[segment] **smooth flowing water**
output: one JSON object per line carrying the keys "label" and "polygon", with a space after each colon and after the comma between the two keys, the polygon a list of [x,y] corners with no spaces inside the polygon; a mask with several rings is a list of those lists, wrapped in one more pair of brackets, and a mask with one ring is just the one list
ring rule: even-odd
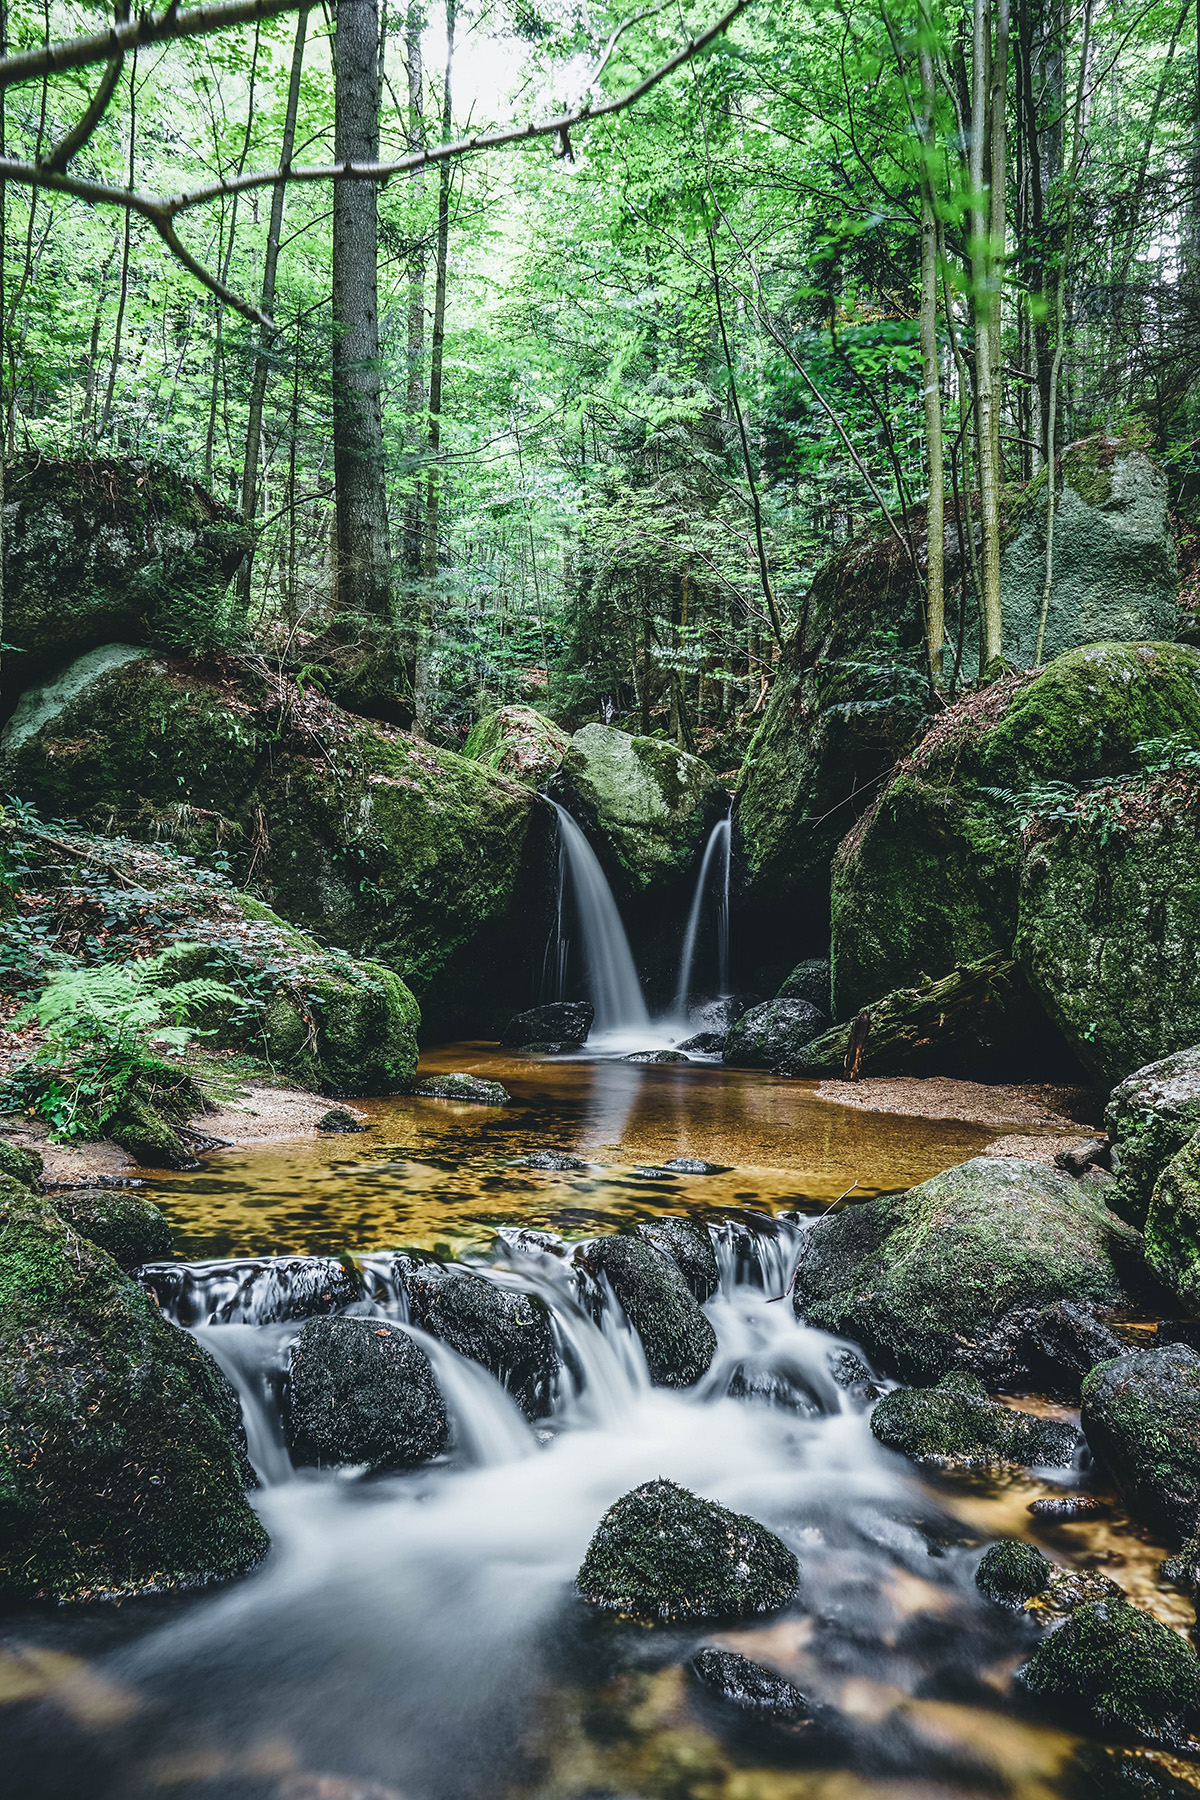
{"label": "smooth flowing water", "polygon": [[[1177,1624],[1191,1611],[1155,1581],[1159,1548],[1121,1514],[1071,1527],[1034,1526],[1026,1506],[1053,1487],[1034,1474],[927,1480],[872,1440],[868,1413],[880,1386],[849,1345],[798,1324],[785,1293],[801,1236],[846,1168],[846,1145],[871,1189],[924,1175],[979,1148],[976,1129],[850,1113],[800,1086],[716,1070],[615,1066],[637,1084],[617,1120],[606,1085],[614,1065],[526,1065],[518,1105],[493,1115],[443,1102],[379,1101],[364,1139],[218,1156],[202,1172],[153,1184],[187,1251],[241,1234],[242,1248],[154,1272],[151,1283],[162,1307],[212,1351],[240,1393],[273,1551],[253,1577],[215,1594],[71,1616],[26,1611],[4,1619],[0,1671],[5,1793],[104,1800],[853,1800],[1063,1795],[1074,1738],[1008,1699],[1008,1676],[1031,1642],[1027,1628],[985,1605],[972,1580],[981,1546],[999,1533],[1038,1531],[1057,1557],[1112,1569],[1135,1600]],[[764,1522],[794,1547],[803,1568],[796,1600],[780,1616],[736,1630],[639,1629],[589,1617],[572,1578],[605,1507],[640,1482],[663,1475]],[[340,1281],[340,1304],[411,1329],[429,1355],[453,1423],[453,1449],[440,1463],[402,1477],[292,1469],[280,1416],[289,1351],[314,1294]],[[693,1391],[652,1388],[639,1342],[615,1305],[577,1270],[567,1241],[663,1209],[707,1218],[722,1278],[706,1308],[719,1340],[711,1370]],[[549,1416],[531,1425],[491,1374],[410,1325],[392,1253],[434,1224],[443,1203],[475,1272],[546,1301],[562,1366]],[[723,1715],[688,1673],[688,1659],[707,1642],[743,1650],[840,1712],[838,1743],[814,1762]],[[673,1181],[633,1174],[643,1144],[703,1154],[705,1131],[786,1151],[794,1160]],[[623,1160],[573,1176],[536,1176],[502,1159],[546,1142],[591,1149],[610,1132]],[[337,1222],[341,1262],[318,1267],[265,1254],[323,1250]],[[681,1076],[695,1101],[685,1143],[676,1127]],[[377,1204],[391,1182],[405,1190],[410,1212]],[[530,1239],[529,1224],[552,1225],[561,1241]],[[462,1067],[461,1045],[437,1060]],[[381,1152],[401,1136],[407,1157]]]}
{"label": "smooth flowing water", "polygon": [[715,919],[717,994],[723,996],[729,993],[729,908],[731,869],[732,817],[728,814],[713,827],[704,852],[685,929],[673,1008],[676,1018],[686,1021],[698,940],[705,899],[712,882]]}
{"label": "smooth flowing water", "polygon": [[628,940],[614,897],[598,860],[582,829],[564,808],[551,801],[558,818],[560,841],[579,918],[589,992],[595,1009],[594,1037],[601,1038],[632,1034],[644,1042],[649,1034],[650,1020]]}

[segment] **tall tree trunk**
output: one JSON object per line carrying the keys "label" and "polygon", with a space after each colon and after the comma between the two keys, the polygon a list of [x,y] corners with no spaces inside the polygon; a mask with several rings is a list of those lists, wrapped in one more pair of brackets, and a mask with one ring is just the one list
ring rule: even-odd
{"label": "tall tree trunk", "polygon": [[[96,436],[101,439],[107,434],[112,418],[116,380],[119,366],[123,324],[128,299],[131,239],[131,212],[126,209],[124,225],[119,301],[114,331],[112,355],[102,418]],[[135,169],[137,52],[135,48],[131,64],[129,78],[129,131],[128,186],[133,190]]]}
{"label": "tall tree trunk", "polygon": [[[332,257],[333,323],[332,382],[334,459],[336,498],[339,610],[392,623],[391,574],[382,437],[377,268],[377,182],[359,178],[334,180]],[[339,164],[376,162],[379,148],[379,0],[337,0],[335,34],[335,161]]]}
{"label": "tall tree trunk", "polygon": [[921,118],[921,265],[920,330],[924,391],[928,488],[927,521],[927,639],[931,683],[939,687],[943,677],[945,536],[941,374],[937,330],[938,266],[938,236],[932,181],[932,162],[936,96],[931,24],[922,7],[919,58],[922,103]]}
{"label": "tall tree trunk", "polygon": [[999,59],[1007,67],[1007,0],[999,0],[1001,18],[996,27],[997,46],[993,53],[990,0],[973,0],[973,45],[969,174],[972,192],[971,249],[975,363],[977,454],[980,484],[982,598],[980,672],[985,677],[993,671],[1001,655],[999,410],[1000,376],[994,315],[999,312],[999,284],[1002,248],[992,237],[997,213],[1003,226],[1003,205],[992,192],[996,180],[1005,178],[1005,136],[993,117],[997,85],[993,65]]}
{"label": "tall tree trunk", "polygon": [[[417,636],[417,659],[414,685],[418,726],[425,728],[429,700],[429,661],[433,624],[433,587],[438,571],[438,540],[440,501],[439,457],[440,453],[451,175],[451,164],[448,158],[440,163],[434,299],[429,390],[428,468],[426,485],[421,599]],[[452,110],[452,70],[458,0],[445,0],[446,51],[441,128],[442,142],[450,141]]]}
{"label": "tall tree trunk", "polygon": [[[425,290],[426,252],[422,234],[418,233],[412,243],[408,260],[407,373],[406,407],[410,440],[414,448],[425,436]],[[423,0],[411,0],[406,22],[406,54],[409,102],[407,139],[410,152],[424,147],[424,97],[421,37],[425,23]],[[420,579],[422,560],[422,486],[419,471],[414,471],[405,496],[403,564],[405,574],[412,582]],[[425,186],[424,169],[416,169],[411,175],[411,193],[418,208]]]}

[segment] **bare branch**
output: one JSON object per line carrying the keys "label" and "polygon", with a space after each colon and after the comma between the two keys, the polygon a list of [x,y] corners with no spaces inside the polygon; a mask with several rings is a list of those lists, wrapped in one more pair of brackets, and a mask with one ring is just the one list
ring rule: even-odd
{"label": "bare branch", "polygon": [[115,23],[108,31],[35,48],[0,59],[0,91],[12,85],[112,59],[142,46],[199,36],[241,24],[251,23],[297,11],[312,0],[218,0],[218,4],[202,5],[180,13],[173,2],[159,18],[146,11],[133,20]]}

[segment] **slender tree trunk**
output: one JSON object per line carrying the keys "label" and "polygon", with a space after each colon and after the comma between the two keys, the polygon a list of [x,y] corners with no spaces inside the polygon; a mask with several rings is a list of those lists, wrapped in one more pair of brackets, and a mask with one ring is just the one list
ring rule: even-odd
{"label": "slender tree trunk", "polygon": [[[377,267],[377,183],[363,179],[334,179],[332,279],[333,354],[332,361],[334,468],[336,491],[339,609],[345,613],[392,623],[391,573],[382,436]],[[378,0],[337,0],[335,34],[335,162],[376,162],[379,148]]]}
{"label": "slender tree trunk", "polygon": [[[429,700],[429,663],[433,626],[433,593],[438,571],[438,542],[440,503],[440,456],[451,178],[450,159],[441,162],[439,174],[437,234],[435,256],[435,286],[429,388],[428,465],[425,500],[421,598],[417,631],[417,659],[414,685],[418,727],[426,728]],[[445,0],[446,47],[441,130],[442,142],[450,141],[452,112],[452,71],[458,0]]]}
{"label": "slender tree trunk", "polygon": [[[409,439],[414,447],[424,439],[427,423],[425,415],[425,289],[426,255],[423,237],[418,233],[411,248],[408,262],[407,369],[406,410],[409,422]],[[409,7],[406,28],[406,54],[409,102],[408,149],[413,152],[424,146],[424,98],[421,36],[426,22],[421,0],[413,0]],[[422,485],[419,472],[414,471],[407,488],[405,501],[403,564],[406,577],[413,582],[420,580],[422,561]],[[423,169],[413,170],[410,188],[418,207],[426,183]]]}
{"label": "slender tree trunk", "polygon": [[934,686],[940,686],[943,677],[945,533],[944,514],[945,498],[940,361],[937,330],[938,268],[938,234],[932,182],[932,161],[936,92],[930,21],[922,8],[919,59],[922,101],[921,120],[921,267],[920,332],[922,356],[928,484],[927,525],[927,594],[926,617],[930,677]]}
{"label": "slender tree trunk", "polygon": [[[122,332],[128,296],[131,240],[131,212],[127,210],[125,216],[122,252],[120,289],[117,316],[114,329],[113,348],[103,413],[96,438],[103,438],[108,432],[112,418],[116,380],[119,366]],[[129,80],[129,138],[128,183],[131,190],[134,186],[136,123],[136,93],[137,51],[135,50],[131,62]]]}
{"label": "slender tree trunk", "polygon": [[1003,227],[1003,207],[992,191],[997,180],[1005,178],[1005,137],[992,116],[997,88],[993,65],[998,60],[1006,70],[1007,0],[999,0],[1000,16],[996,29],[997,47],[993,56],[990,0],[973,0],[972,108],[969,168],[972,193],[972,293],[974,322],[977,452],[980,479],[982,610],[981,676],[992,674],[1001,656],[999,403],[1000,374],[996,320],[999,310],[1000,251],[993,236],[997,214]]}

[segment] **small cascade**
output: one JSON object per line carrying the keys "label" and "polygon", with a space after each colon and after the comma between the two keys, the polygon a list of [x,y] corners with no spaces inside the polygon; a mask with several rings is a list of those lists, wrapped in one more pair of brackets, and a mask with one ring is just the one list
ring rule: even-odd
{"label": "small cascade", "polygon": [[604,872],[583,831],[564,808],[551,801],[558,819],[561,847],[578,915],[590,995],[595,1011],[594,1032],[598,1035],[649,1032],[650,1020],[625,930]]}
{"label": "small cascade", "polygon": [[171,1322],[186,1328],[210,1325],[268,1325],[345,1308],[360,1298],[359,1282],[336,1258],[296,1256],[192,1263],[149,1263],[140,1270],[140,1278]]}
{"label": "small cascade", "polygon": [[570,952],[570,939],[566,927],[566,853],[563,835],[560,830],[557,837],[556,860],[556,894],[555,925],[548,940],[543,961],[542,984],[542,999],[546,1004],[561,1001],[566,997],[566,983]]}
{"label": "small cascade", "polygon": [[718,970],[718,993],[724,996],[729,990],[729,907],[731,866],[732,820],[729,812],[714,826],[708,840],[701,863],[685,930],[673,1010],[679,1020],[685,1020],[704,901],[713,869],[717,870],[715,926],[716,930]]}

